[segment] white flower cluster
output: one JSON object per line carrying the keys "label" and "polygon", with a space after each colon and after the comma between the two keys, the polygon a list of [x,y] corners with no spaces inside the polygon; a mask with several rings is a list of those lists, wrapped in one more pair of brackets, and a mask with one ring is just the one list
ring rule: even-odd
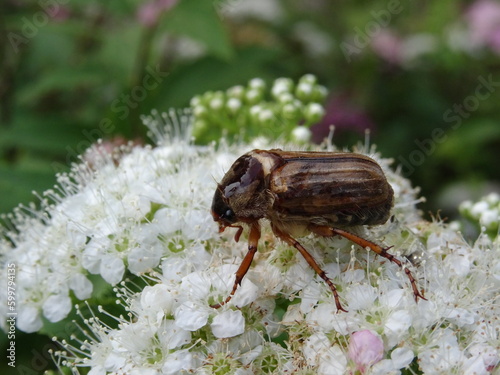
{"label": "white flower cluster", "polygon": [[462,202],[459,208],[462,215],[469,220],[481,227],[481,229],[485,231],[493,237],[497,237],[500,227],[500,195],[497,193],[491,193],[476,202],[473,202],[469,200]]}
{"label": "white flower cluster", "polygon": [[[235,155],[215,154],[177,141],[168,147],[148,148],[134,148],[116,165],[104,154],[99,165],[76,167],[71,176],[60,175],[58,191],[46,191],[42,211],[19,209],[9,218],[16,228],[4,229],[0,251],[4,263],[16,264],[17,271],[18,328],[26,332],[35,332],[43,326],[42,316],[54,323],[66,317],[72,308],[71,293],[79,300],[90,298],[93,290],[92,275],[99,275],[110,285],[118,284],[128,273],[140,275],[158,266],[162,258],[177,254],[192,258],[188,262],[192,268],[210,258],[203,248],[202,242],[218,235],[208,209],[213,191],[213,179],[221,176],[223,169]],[[0,308],[5,309],[7,304],[2,302]],[[2,301],[7,297],[2,289]]]}
{"label": "white flower cluster", "polygon": [[[46,205],[43,213],[19,214],[14,220],[18,232],[5,231],[6,240],[1,243],[3,262],[17,264],[20,302],[18,320],[19,328],[28,331],[40,330],[43,315],[50,321],[62,320],[72,308],[71,296],[84,300],[92,295],[92,275],[99,275],[114,288],[128,315],[115,317],[118,324],[112,327],[98,316],[109,314],[101,308],[85,313],[85,338],[63,343],[65,351],[57,354],[60,366],[90,367],[90,375],[113,374],[399,374],[406,368],[413,374],[491,374],[498,370],[500,339],[500,248],[499,241],[483,235],[472,245],[465,242],[460,234],[442,223],[423,221],[415,207],[417,191],[401,176],[388,168],[389,160],[379,159],[395,192],[394,217],[383,226],[354,228],[357,234],[386,246],[393,245],[392,253],[402,259],[405,254],[414,264],[407,262],[428,300],[414,301],[412,289],[404,272],[394,264],[340,238],[324,239],[311,236],[299,239],[337,286],[343,305],[349,312],[337,312],[331,290],[296,251],[273,237],[268,226],[264,225],[260,246],[251,268],[230,302],[216,310],[209,305],[225,300],[234,283],[234,273],[246,253],[245,234],[237,244],[230,228],[220,236],[210,214],[210,202],[217,182],[236,158],[257,145],[242,145],[231,149],[194,146],[182,141],[164,141],[158,148],[136,147],[116,165],[110,161],[94,166],[93,170],[79,168],[71,179],[62,176],[60,194],[48,193],[56,202]],[[149,285],[139,290],[123,278],[130,274],[140,275]]]}

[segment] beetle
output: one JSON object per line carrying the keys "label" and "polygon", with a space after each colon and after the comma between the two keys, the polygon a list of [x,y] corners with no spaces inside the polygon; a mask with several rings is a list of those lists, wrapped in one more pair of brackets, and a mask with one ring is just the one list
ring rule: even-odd
{"label": "beetle", "polygon": [[389,253],[389,249],[358,236],[345,229],[360,225],[381,225],[389,219],[394,197],[393,189],[387,180],[379,164],[368,156],[347,152],[328,152],[284,151],[279,149],[263,150],[256,149],[239,157],[233,164],[217,186],[212,202],[211,211],[213,218],[219,225],[219,234],[227,228],[236,228],[235,241],[238,242],[243,230],[242,223],[249,226],[248,251],[236,272],[236,278],[231,292],[224,301],[210,306],[218,308],[230,301],[248,270],[256,252],[261,234],[260,219],[269,220],[273,234],[288,244],[296,248],[314,270],[328,285],[334,295],[337,312],[346,310],[341,305],[336,287],[310,254],[295,238],[312,233],[325,237],[342,236],[364,248],[368,248],[397,265],[404,271],[409,279],[415,299],[425,299],[416,286],[416,282],[410,270],[398,259]]}

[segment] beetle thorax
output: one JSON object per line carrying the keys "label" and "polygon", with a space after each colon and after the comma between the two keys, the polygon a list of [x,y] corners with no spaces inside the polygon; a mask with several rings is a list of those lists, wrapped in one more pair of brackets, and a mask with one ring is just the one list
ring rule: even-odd
{"label": "beetle thorax", "polygon": [[231,210],[234,214],[236,221],[249,222],[257,220],[266,216],[274,201],[273,195],[269,193],[268,185],[269,183],[269,174],[273,167],[273,158],[266,158],[266,156],[258,154],[253,151],[244,155],[237,159],[220,183],[215,195],[212,207],[212,211],[219,217],[223,217],[228,210]]}

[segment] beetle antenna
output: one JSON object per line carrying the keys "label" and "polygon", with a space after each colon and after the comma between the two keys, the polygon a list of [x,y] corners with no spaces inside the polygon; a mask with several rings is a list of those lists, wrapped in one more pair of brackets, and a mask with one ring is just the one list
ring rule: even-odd
{"label": "beetle antenna", "polygon": [[333,143],[333,137],[335,129],[335,125],[331,124],[329,127],[329,132],[328,136],[326,140],[327,144],[327,149],[328,151],[332,151],[334,150]]}
{"label": "beetle antenna", "polygon": [[370,130],[371,129],[367,128],[365,130],[365,142],[364,146],[365,150],[365,153],[368,153],[370,149]]}

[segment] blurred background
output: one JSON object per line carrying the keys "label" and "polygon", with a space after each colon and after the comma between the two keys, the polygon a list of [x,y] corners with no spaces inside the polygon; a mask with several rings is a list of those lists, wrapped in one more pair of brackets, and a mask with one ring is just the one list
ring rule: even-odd
{"label": "blurred background", "polygon": [[[341,148],[363,141],[365,128],[371,130],[370,138],[384,157],[391,157],[427,198],[422,210],[453,218],[458,202],[498,189],[500,152],[500,3],[492,0],[466,1],[406,1],[402,0],[337,2],[325,0],[154,0],[150,1],[124,0],[97,1],[89,0],[2,0],[0,8],[0,212],[7,213],[18,204],[36,200],[31,191],[41,192],[53,186],[56,172],[66,171],[82,152],[100,137],[116,145],[131,140],[140,143],[149,142],[139,116],[153,110],[165,111],[172,107],[188,107],[193,96],[209,90],[224,90],[235,85],[246,85],[251,78],[258,77],[269,83],[280,77],[298,78],[307,73],[313,73],[330,92],[325,102],[325,118],[312,128],[314,140],[321,141],[328,133],[329,125],[336,125],[333,142]],[[200,141],[208,143],[210,135]]]}

